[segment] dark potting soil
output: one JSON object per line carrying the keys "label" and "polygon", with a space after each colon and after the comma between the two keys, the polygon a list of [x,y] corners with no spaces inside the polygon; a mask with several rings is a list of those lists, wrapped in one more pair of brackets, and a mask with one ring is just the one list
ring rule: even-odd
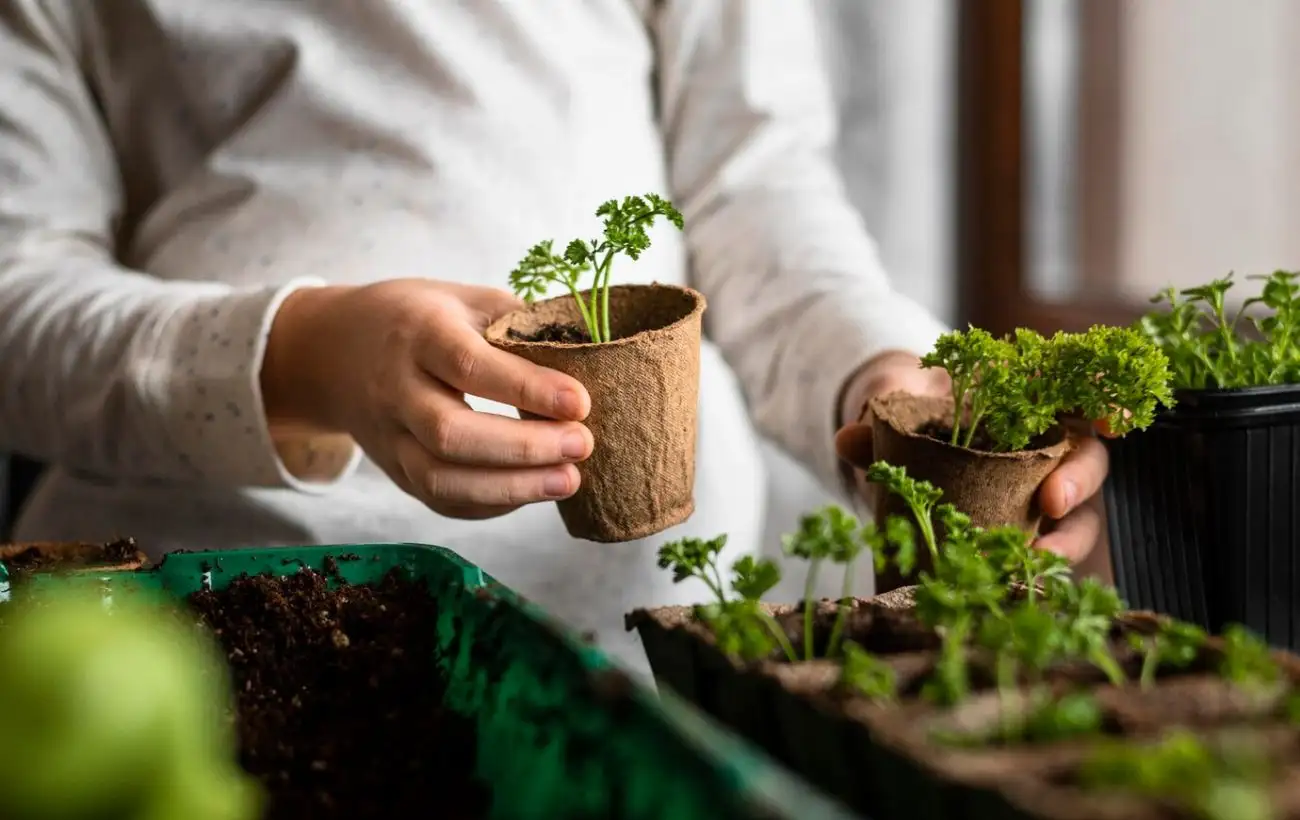
{"label": "dark potting soil", "polygon": [[465,820],[486,816],[490,794],[472,778],[476,742],[471,724],[442,708],[444,684],[433,667],[437,606],[423,587],[392,572],[376,585],[344,585],[330,590],[324,574],[304,569],[292,575],[241,577],[221,591],[199,591],[188,602],[211,628],[227,653],[237,694],[237,721],[243,767],[266,784],[271,804],[264,820],[299,818],[443,818]]}
{"label": "dark potting soil", "polygon": [[37,572],[119,565],[135,562],[141,559],[142,555],[134,539],[124,538],[103,544],[87,543],[61,543],[33,544],[2,560],[12,574],[28,574]]}
{"label": "dark potting soil", "polygon": [[512,339],[527,342],[543,342],[569,344],[591,344],[591,338],[587,331],[577,326],[555,323],[550,323],[541,327],[531,334],[526,334],[512,328],[507,331],[507,336]]}

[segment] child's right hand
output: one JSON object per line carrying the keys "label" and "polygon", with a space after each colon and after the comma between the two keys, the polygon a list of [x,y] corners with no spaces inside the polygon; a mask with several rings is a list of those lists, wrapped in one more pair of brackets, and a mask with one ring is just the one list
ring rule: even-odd
{"label": "child's right hand", "polygon": [[[589,457],[594,443],[582,422],[590,410],[590,399],[582,384],[565,374],[539,366],[489,345],[482,335],[489,323],[522,304],[507,291],[420,279],[298,290],[285,300],[274,320],[260,377],[269,424],[305,427],[321,433],[347,433],[402,489],[441,514],[465,519],[498,516],[525,504],[568,497],[578,489],[579,475],[574,463]],[[473,411],[464,400],[466,393],[545,416],[553,421],[523,420]]]}

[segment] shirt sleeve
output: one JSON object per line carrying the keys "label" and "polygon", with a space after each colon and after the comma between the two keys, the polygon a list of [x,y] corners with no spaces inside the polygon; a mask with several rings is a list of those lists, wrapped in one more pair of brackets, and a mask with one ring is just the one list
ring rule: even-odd
{"label": "shirt sleeve", "polygon": [[657,51],[659,117],[669,156],[671,191],[684,216],[695,281],[709,301],[705,327],[743,383],[756,425],[811,468],[827,487],[847,491],[833,444],[842,387],[869,358],[888,349],[924,354],[947,327],[923,307],[892,288],[874,244],[847,194],[834,160],[837,118],[819,47],[816,21],[810,0],[663,0],[650,20]]}
{"label": "shirt sleeve", "polygon": [[[168,282],[117,265],[113,248],[124,199],[116,159],[92,95],[81,73],[73,6],[26,0],[0,0],[0,281],[0,451],[8,450],[108,480],[148,480],[242,486],[280,486],[312,491],[332,483],[297,479],[278,456],[261,403],[260,366],[271,322],[282,300],[295,289],[320,283],[300,280],[242,289],[204,282]],[[361,453],[354,449],[334,481],[354,469]]]}

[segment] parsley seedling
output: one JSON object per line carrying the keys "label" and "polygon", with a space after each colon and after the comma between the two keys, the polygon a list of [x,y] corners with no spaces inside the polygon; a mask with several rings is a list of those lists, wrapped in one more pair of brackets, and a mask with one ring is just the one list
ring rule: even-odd
{"label": "parsley seedling", "polygon": [[[543,295],[552,284],[561,284],[573,295],[592,343],[612,342],[609,308],[609,292],[613,260],[620,253],[635,261],[650,245],[648,229],[658,217],[663,217],[680,229],[685,225],[682,215],[669,201],[655,193],[604,202],[595,212],[604,222],[603,238],[588,240],[573,239],[561,254],[555,253],[553,240],[546,240],[533,246],[509,277],[510,285],[517,296],[530,303]],[[580,287],[582,278],[589,274],[593,277],[588,303],[583,301]]]}
{"label": "parsley seedling", "polygon": [[1071,582],[1072,569],[1068,559],[1033,546],[1028,535],[1017,526],[991,528],[978,535],[978,549],[1003,577],[1010,579],[1019,578],[1027,587],[1027,600],[1032,603],[1040,593],[1050,596],[1059,588]]}
{"label": "parsley seedling", "polygon": [[1156,673],[1161,666],[1184,668],[1193,663],[1197,658],[1206,638],[1205,632],[1195,625],[1175,620],[1170,620],[1162,623],[1157,632],[1150,635],[1130,633],[1128,639],[1131,647],[1144,655],[1139,680],[1140,688],[1148,689],[1154,686]]}
{"label": "parsley seedling", "polygon": [[1096,326],[1081,334],[1059,332],[1049,339],[1023,327],[1007,338],[998,339],[977,328],[947,333],[938,340],[933,351],[922,359],[922,367],[943,367],[952,378],[955,410],[949,443],[971,448],[980,429],[985,433],[993,451],[1021,451],[1059,422],[1061,416],[1077,413],[1106,424],[1116,435],[1151,425],[1158,405],[1172,406],[1169,361],[1158,345],[1137,329]]}
{"label": "parsley seedling", "polygon": [[970,680],[966,644],[972,629],[973,617],[967,612],[958,615],[941,628],[942,642],[939,657],[936,662],[933,674],[922,686],[921,696],[939,706],[954,706],[970,695]]}
{"label": "parsley seedling", "polygon": [[[1197,287],[1184,289],[1166,288],[1150,300],[1158,306],[1142,318],[1137,326],[1163,349],[1171,363],[1173,388],[1194,390],[1242,388],[1256,386],[1300,383],[1300,272],[1275,271],[1272,275],[1247,277],[1263,283],[1259,295],[1244,300],[1241,309],[1229,316],[1227,294],[1234,285],[1232,274]],[[1262,318],[1247,317],[1247,312],[1259,306],[1267,309]],[[1247,338],[1242,324],[1251,324],[1258,338]]]}
{"label": "parsley seedling", "polygon": [[1255,634],[1240,624],[1231,624],[1225,628],[1222,635],[1223,653],[1219,665],[1219,673],[1223,678],[1236,685],[1244,687],[1258,687],[1267,686],[1280,680],[1282,673],[1267,644]]}
{"label": "parsley seedling", "polygon": [[727,542],[727,536],[723,534],[708,540],[688,537],[662,545],[658,552],[658,568],[672,570],[674,583],[679,583],[693,577],[702,580],[714,594],[719,603],[725,603],[727,599],[723,578],[717,564],[717,557]]}
{"label": "parsley seedling", "polygon": [[1267,787],[1272,767],[1247,736],[1242,743],[1224,742],[1221,748],[1211,748],[1188,730],[1179,729],[1170,732],[1157,743],[1110,742],[1099,745],[1079,769],[1079,783],[1089,790],[1126,792],[1139,796],[1173,803],[1198,820],[1271,820],[1275,815]]}
{"label": "parsley seedling", "polygon": [[886,662],[868,652],[853,642],[845,642],[844,647],[844,656],[842,662],[840,683],[848,689],[876,701],[891,702],[897,698],[897,672]]}
{"label": "parsley seedling", "polygon": [[1112,685],[1123,686],[1127,679],[1110,648],[1111,630],[1115,619],[1124,609],[1123,603],[1115,589],[1093,578],[1084,578],[1077,583],[1061,587],[1051,603],[1063,617],[1067,652],[1070,657],[1085,658],[1105,674]]}
{"label": "parsley seedling", "polygon": [[1004,714],[995,731],[963,732],[948,730],[940,730],[932,733],[932,739],[945,745],[970,748],[985,745],[995,739],[1007,744],[1016,743],[1053,743],[1095,734],[1103,726],[1103,713],[1095,698],[1085,693],[1070,693],[1055,699],[1047,690],[1036,688],[1027,695],[1022,705],[1012,714]]}
{"label": "parsley seedling", "polygon": [[766,657],[778,646],[792,662],[796,656],[779,624],[760,605],[761,598],[780,581],[780,569],[768,559],[757,560],[750,556],[743,556],[732,565],[732,588],[740,598],[732,601],[728,596],[716,558],[728,540],[725,534],[712,539],[686,538],[664,544],[658,551],[658,566],[662,569],[672,569],[675,584],[695,577],[704,582],[717,599],[713,603],[696,607],[696,617],[709,625],[722,651],[733,657],[750,660]]}
{"label": "parsley seedling", "polygon": [[883,484],[887,491],[899,497],[907,506],[912,513],[933,561],[937,562],[940,558],[932,517],[935,507],[942,495],[942,491],[928,482],[918,480],[908,476],[905,468],[893,466],[883,461],[877,461],[868,468],[866,475],[867,481]]}
{"label": "parsley seedling", "polygon": [[[803,606],[804,634],[803,647],[805,659],[811,660],[815,655],[813,628],[816,605],[813,596],[820,564],[825,560],[844,565],[844,596],[840,603],[835,629],[836,641],[844,619],[851,590],[851,576],[853,564],[865,545],[859,537],[859,522],[855,517],[836,505],[830,505],[802,517],[797,531],[784,536],[784,549],[787,555],[809,561],[809,568],[806,576]],[[827,656],[836,648],[828,645]]]}

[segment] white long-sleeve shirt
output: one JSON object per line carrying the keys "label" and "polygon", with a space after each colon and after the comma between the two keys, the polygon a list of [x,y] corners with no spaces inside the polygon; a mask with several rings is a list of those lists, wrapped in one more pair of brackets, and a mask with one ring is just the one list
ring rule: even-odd
{"label": "white long-sleeve shirt", "polygon": [[[754,429],[770,434],[834,488],[839,480],[832,442],[841,385],[865,360],[884,349],[927,350],[944,325],[892,289],[833,164],[835,116],[823,73],[810,0],[298,0],[114,0],[0,0],[0,447],[54,464],[19,523],[20,538],[99,538],[130,533],[155,555],[176,548],[417,540],[451,547],[636,665],[642,661],[620,615],[634,606],[702,600],[698,587],[676,587],[654,565],[654,550],[668,537],[731,533],[732,555],[757,549],[765,482]],[[508,272],[534,241],[596,235],[594,207],[607,198],[663,192],[685,213],[685,232],[661,225],[641,261],[615,266],[618,281],[691,283],[709,298],[701,389],[697,514],[661,537],[619,546],[569,540],[552,505],[535,505],[487,523],[442,519],[399,491],[364,457],[327,485],[293,479],[277,455],[263,413],[257,377],[270,322],[282,298],[295,287],[417,276],[504,287]]]}

